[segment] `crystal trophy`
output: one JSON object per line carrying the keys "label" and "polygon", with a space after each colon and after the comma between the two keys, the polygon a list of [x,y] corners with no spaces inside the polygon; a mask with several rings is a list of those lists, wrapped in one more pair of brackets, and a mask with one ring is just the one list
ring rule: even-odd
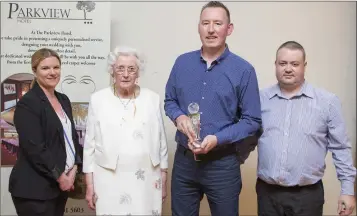
{"label": "crystal trophy", "polygon": [[188,107],[189,115],[189,119],[190,117],[191,121],[195,135],[195,139],[193,143],[193,146],[196,148],[200,148],[201,146],[202,141],[200,137],[200,119],[199,106],[197,103],[193,102],[194,103],[190,103]]}

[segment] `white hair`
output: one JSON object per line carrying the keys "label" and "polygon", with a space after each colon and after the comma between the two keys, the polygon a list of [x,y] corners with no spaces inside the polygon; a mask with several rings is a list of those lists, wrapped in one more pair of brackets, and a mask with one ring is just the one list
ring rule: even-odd
{"label": "white hair", "polygon": [[137,59],[136,64],[139,70],[139,75],[141,75],[144,71],[144,66],[145,62],[143,54],[136,50],[136,49],[126,46],[117,46],[113,51],[109,53],[108,58],[108,71],[112,76],[113,72],[113,66],[119,57],[120,56],[135,56]]}

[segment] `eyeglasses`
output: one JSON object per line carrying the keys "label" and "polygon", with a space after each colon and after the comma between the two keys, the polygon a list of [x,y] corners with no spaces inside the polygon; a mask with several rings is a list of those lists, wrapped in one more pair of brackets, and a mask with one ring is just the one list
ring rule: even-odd
{"label": "eyeglasses", "polygon": [[127,68],[123,66],[113,66],[113,70],[116,74],[120,75],[124,74],[125,71],[127,71],[129,75],[133,75],[137,73],[138,69],[138,68],[131,66],[127,67]]}

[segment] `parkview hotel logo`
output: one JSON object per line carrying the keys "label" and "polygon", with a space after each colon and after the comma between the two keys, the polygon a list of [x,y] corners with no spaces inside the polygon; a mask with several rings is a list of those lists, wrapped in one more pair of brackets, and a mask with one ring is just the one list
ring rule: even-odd
{"label": "parkview hotel logo", "polygon": [[83,17],[75,17],[71,16],[73,13],[73,9],[69,8],[51,8],[29,7],[21,7],[21,3],[17,3],[13,2],[8,4],[9,9],[8,10],[8,14],[7,19],[17,19],[17,22],[22,23],[30,23],[34,20],[42,19],[59,20],[75,20],[84,21],[84,24],[92,24],[92,19],[87,18],[87,14],[95,9],[95,2],[91,1],[78,1],[76,4],[75,10],[83,11]]}

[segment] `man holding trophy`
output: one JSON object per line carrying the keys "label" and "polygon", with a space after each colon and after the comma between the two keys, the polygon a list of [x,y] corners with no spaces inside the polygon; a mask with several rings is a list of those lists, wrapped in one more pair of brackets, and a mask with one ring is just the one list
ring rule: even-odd
{"label": "man holding trophy", "polygon": [[245,60],[231,52],[226,43],[226,37],[233,32],[233,25],[230,21],[230,13],[226,6],[220,2],[213,1],[206,4],[201,11],[198,29],[202,43],[201,49],[180,55],[176,60],[166,86],[165,99],[165,113],[174,123],[178,130],[176,134],[177,149],[174,161],[171,186],[172,202],[172,215],[177,216],[198,216],[201,198],[206,194],[212,215],[239,216],[239,196],[242,185],[240,171],[241,160],[236,156],[244,140],[255,135],[261,126],[261,118],[259,90],[255,70],[252,65]]}

